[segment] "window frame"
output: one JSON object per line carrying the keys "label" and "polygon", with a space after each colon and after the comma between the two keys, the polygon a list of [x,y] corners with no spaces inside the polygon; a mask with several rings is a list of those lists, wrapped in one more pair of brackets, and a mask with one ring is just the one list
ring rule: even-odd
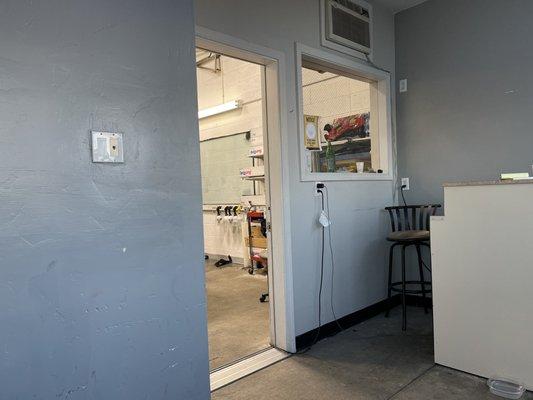
{"label": "window frame", "polygon": [[[300,181],[377,181],[393,179],[392,133],[392,107],[391,78],[390,73],[360,62],[344,58],[323,50],[313,48],[296,42],[296,85],[299,151],[300,165]],[[371,109],[377,109],[377,119],[371,111],[371,129],[377,129],[377,134],[373,139],[377,138],[380,168],[386,171],[382,173],[320,172],[310,172],[309,167],[309,154],[305,148],[304,143],[302,68],[304,59],[306,64],[315,64],[323,67],[328,71],[349,77],[372,81],[371,88]],[[375,146],[374,140],[371,146]]]}

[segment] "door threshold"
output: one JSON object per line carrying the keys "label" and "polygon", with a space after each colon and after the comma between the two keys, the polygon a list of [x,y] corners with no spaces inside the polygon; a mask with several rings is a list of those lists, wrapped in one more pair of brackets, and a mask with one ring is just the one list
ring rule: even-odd
{"label": "door threshold", "polygon": [[270,348],[223,368],[213,371],[210,375],[210,387],[212,392],[240,379],[252,374],[284,359],[289,357],[290,354],[275,348]]}

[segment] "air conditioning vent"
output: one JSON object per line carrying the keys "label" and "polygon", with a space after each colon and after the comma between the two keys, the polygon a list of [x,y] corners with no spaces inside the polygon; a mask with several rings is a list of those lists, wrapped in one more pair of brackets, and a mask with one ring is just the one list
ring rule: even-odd
{"label": "air conditioning vent", "polygon": [[369,54],[371,50],[371,18],[369,6],[364,5],[348,0],[325,0],[325,39],[339,45],[348,47],[363,53]]}

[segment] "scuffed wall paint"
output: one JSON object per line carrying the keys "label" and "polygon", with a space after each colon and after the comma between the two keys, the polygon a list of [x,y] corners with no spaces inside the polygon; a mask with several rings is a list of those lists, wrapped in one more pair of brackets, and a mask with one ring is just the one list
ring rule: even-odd
{"label": "scuffed wall paint", "polygon": [[[1,399],[209,399],[207,342],[205,312],[200,177],[196,112],[192,1],[186,0],[129,1],[80,0],[0,1],[0,305],[0,373]],[[91,164],[89,134],[90,129],[124,131],[125,163],[120,165]]]}

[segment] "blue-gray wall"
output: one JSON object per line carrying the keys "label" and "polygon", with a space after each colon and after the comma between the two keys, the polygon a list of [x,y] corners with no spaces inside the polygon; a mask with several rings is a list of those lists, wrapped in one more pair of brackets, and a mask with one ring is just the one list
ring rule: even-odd
{"label": "blue-gray wall", "polygon": [[[203,280],[201,202],[193,39],[193,12],[191,0],[35,0],[0,0],[0,399],[205,399],[209,398],[207,345]],[[126,164],[120,165],[91,164],[89,131],[95,129],[124,131]]]}
{"label": "blue-gray wall", "polygon": [[533,2],[526,0],[430,0],[425,3],[397,14],[395,19],[396,39],[396,65],[397,79],[408,78],[408,93],[397,93],[397,127],[399,175],[411,177],[411,190],[406,193],[409,202],[442,201],[442,182],[447,181],[491,179],[506,171],[529,171],[533,160],[533,80],[530,75],[533,68],[533,56],[531,41],[533,37]]}

